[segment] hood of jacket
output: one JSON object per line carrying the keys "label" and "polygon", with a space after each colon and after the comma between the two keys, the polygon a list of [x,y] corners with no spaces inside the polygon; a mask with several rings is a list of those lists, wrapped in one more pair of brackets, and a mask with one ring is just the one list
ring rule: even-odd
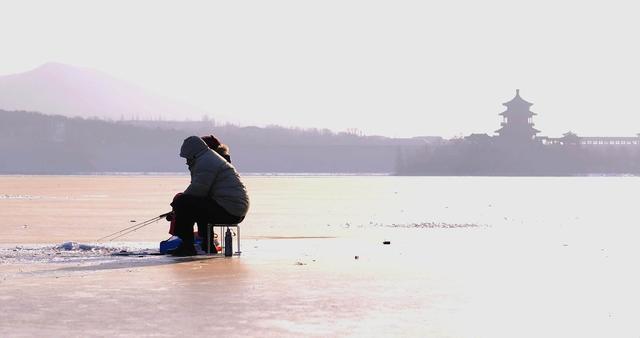
{"label": "hood of jacket", "polygon": [[185,139],[181,147],[180,152],[180,157],[188,159],[194,159],[209,149],[205,142],[201,138],[197,136],[191,136]]}

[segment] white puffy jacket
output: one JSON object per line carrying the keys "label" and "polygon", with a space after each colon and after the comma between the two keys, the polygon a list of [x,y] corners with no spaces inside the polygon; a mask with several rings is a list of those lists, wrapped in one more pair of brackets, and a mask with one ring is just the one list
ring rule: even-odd
{"label": "white puffy jacket", "polygon": [[222,157],[208,147],[204,141],[198,136],[191,136],[184,140],[180,152],[180,156],[186,159],[195,162],[189,167],[191,174],[191,183],[184,192],[186,194],[203,197],[208,196],[214,200],[228,212],[233,215],[243,217],[247,214],[249,207],[249,198],[246,188],[240,179],[240,177],[235,168]]}

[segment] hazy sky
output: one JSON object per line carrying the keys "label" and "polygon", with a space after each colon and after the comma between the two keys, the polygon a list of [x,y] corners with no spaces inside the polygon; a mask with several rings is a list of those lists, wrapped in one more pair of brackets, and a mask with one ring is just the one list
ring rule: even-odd
{"label": "hazy sky", "polygon": [[637,103],[640,90],[639,12],[637,2],[629,1],[400,1],[172,1],[0,1],[0,74],[22,72],[51,61],[95,68],[163,94],[208,109],[213,117],[227,116],[229,120],[248,123],[340,129],[357,128],[367,133],[394,136],[438,135],[451,136],[480,132],[492,133],[499,128],[501,104],[512,98],[517,87],[524,98],[534,103],[532,110],[538,113],[535,122],[542,135],[555,136],[570,130],[584,136],[629,135],[640,133],[640,108]]}

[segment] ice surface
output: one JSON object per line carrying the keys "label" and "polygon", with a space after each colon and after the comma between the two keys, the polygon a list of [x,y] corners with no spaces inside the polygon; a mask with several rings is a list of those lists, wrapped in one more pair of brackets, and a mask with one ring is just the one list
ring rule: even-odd
{"label": "ice surface", "polygon": [[109,261],[118,258],[113,255],[125,252],[144,254],[153,252],[157,252],[157,243],[143,242],[91,243],[80,243],[73,241],[67,241],[60,244],[54,245],[39,245],[35,244],[25,245],[20,245],[9,247],[0,247],[0,263],[6,264],[53,263],[89,262],[98,263]]}
{"label": "ice surface", "polygon": [[99,247],[95,245],[84,244],[80,244],[76,242],[66,242],[56,247],[58,248],[57,249],[70,251],[71,250],[80,250],[85,251],[90,250],[99,249]]}

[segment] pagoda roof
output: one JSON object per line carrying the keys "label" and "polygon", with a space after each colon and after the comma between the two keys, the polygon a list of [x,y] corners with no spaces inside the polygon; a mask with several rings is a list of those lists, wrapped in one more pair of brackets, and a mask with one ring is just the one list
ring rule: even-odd
{"label": "pagoda roof", "polygon": [[513,108],[522,107],[528,108],[534,104],[532,103],[531,103],[521,98],[519,94],[519,89],[516,89],[516,94],[514,98],[509,101],[505,103],[503,103],[503,105],[509,108]]}
{"label": "pagoda roof", "polygon": [[[504,132],[506,131],[511,129],[511,128],[504,126],[494,132],[499,133]],[[540,133],[541,131],[536,129],[532,127],[526,131],[533,132],[535,134]]]}
{"label": "pagoda roof", "polygon": [[[500,115],[505,116],[508,114],[506,113],[513,114],[522,114],[522,111],[515,111],[507,109],[507,110],[499,114]],[[532,112],[528,110],[524,112],[528,114],[528,116],[537,116],[537,113]]]}

